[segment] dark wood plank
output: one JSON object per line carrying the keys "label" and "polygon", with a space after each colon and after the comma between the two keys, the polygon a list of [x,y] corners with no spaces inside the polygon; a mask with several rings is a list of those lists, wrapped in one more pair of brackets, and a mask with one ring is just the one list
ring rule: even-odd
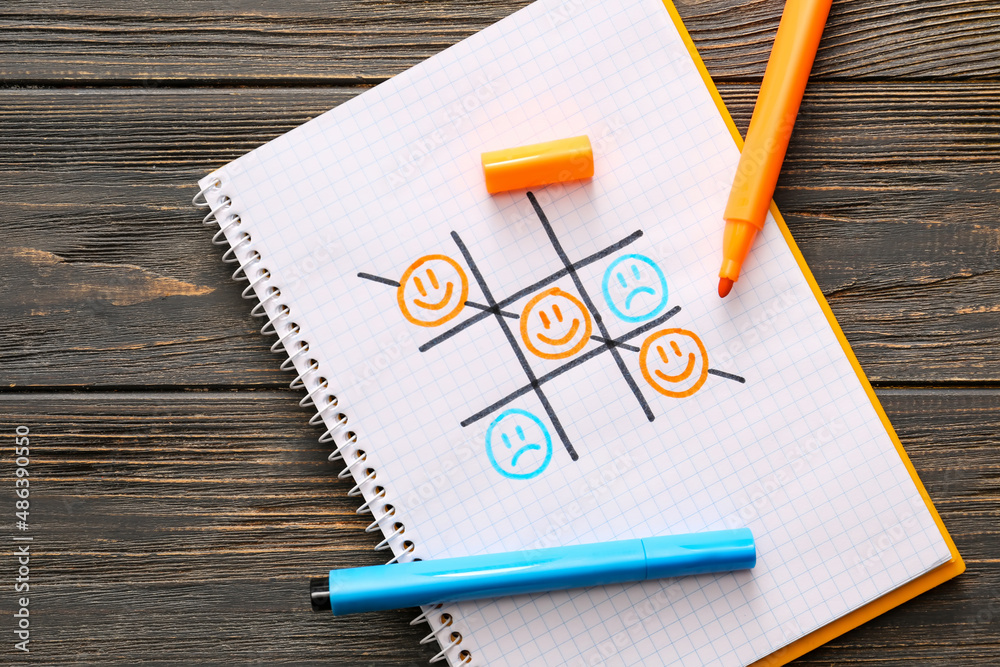
{"label": "dark wood plank", "polygon": [[[60,0],[55,2],[25,1],[0,9],[0,82],[56,84],[94,82],[160,85],[189,81],[215,81],[267,83],[343,83],[347,81],[377,81],[396,74],[517,10],[527,2],[440,0],[416,3],[403,0],[373,4],[346,0],[332,2],[237,0],[191,3],[150,0],[131,2],[82,3]],[[882,78],[996,77],[1000,72],[995,50],[1000,39],[1000,4],[996,1],[856,0],[834,4],[813,77]],[[760,79],[784,3],[779,0],[677,0],[677,6],[714,76],[723,79]],[[579,4],[568,0],[565,11],[573,11]]]}
{"label": "dark wood plank", "polygon": [[[374,564],[382,557],[371,550],[377,538],[363,532],[364,520],[355,515],[357,500],[346,497],[347,483],[335,481],[339,466],[329,463],[292,391],[222,393],[83,393],[0,395],[0,431],[11,446],[15,425],[31,428],[32,621],[34,658],[47,664],[78,660],[104,663],[213,663],[223,654],[229,663],[423,664],[432,652],[417,645],[421,629],[408,626],[410,611],[335,619],[308,611],[306,580],[329,568]],[[916,466],[970,567],[967,573],[802,659],[796,665],[870,664],[875,654],[880,666],[952,662],[956,667],[994,664],[1000,611],[996,607],[1000,568],[995,557],[1000,507],[1000,466],[996,459],[1000,428],[1000,392],[991,390],[892,390],[879,392]],[[13,505],[12,460],[3,457],[0,504]],[[0,617],[10,613],[14,595],[0,596]]]}
{"label": "dark wood plank", "polygon": [[[221,0],[190,5],[163,0],[31,2],[0,6],[0,85],[135,86],[135,90],[0,90],[0,294],[6,326],[0,329],[0,392],[0,419],[2,433],[27,422],[38,436],[32,464],[43,492],[33,497],[38,541],[34,661],[113,663],[422,664],[434,651],[419,645],[407,611],[340,620],[307,612],[303,582],[321,569],[379,562],[359,519],[291,392],[33,393],[27,387],[209,388],[274,387],[285,381],[238,292],[188,203],[195,178],[527,4],[446,0],[385,2]],[[856,0],[835,2],[776,198],[871,379],[884,384],[1000,383],[1000,189],[1000,90],[997,86],[1000,0]],[[1000,651],[1000,574],[995,555],[1000,497],[997,454],[1000,396],[997,390],[880,390],[879,394],[969,565],[968,573],[800,659],[795,665],[995,665]],[[681,13],[744,132],[781,9],[782,0],[676,0]],[[340,87],[284,90],[184,89],[217,84]],[[12,598],[0,598],[0,616],[6,617]]]}
{"label": "dark wood plank", "polygon": [[250,303],[239,298],[243,286],[230,279],[234,267],[223,264],[197,209],[190,204],[197,179],[215,167],[357,94],[357,89],[305,91],[217,92],[205,89],[172,91],[0,91],[0,217],[5,227],[0,249],[0,297],[17,325],[0,333],[2,385],[240,385],[277,386],[292,379],[277,370],[278,357],[266,352],[269,343],[258,333],[263,322],[249,316]]}
{"label": "dark wood plank", "polygon": [[[189,201],[199,176],[359,92],[351,88],[244,90],[8,90],[0,92],[0,218],[4,224],[4,243],[0,245],[0,291],[10,326],[0,328],[0,377],[4,386],[277,386],[289,379],[276,370],[280,358],[265,352],[267,344],[234,283]],[[814,84],[807,95],[776,198],[871,379],[880,383],[1000,381],[1000,193],[996,186],[1000,156],[1000,83]],[[752,84],[728,84],[721,88],[742,129],[747,125],[755,94]]]}
{"label": "dark wood plank", "polygon": [[[328,450],[318,442],[292,392],[262,394],[32,395],[0,398],[0,433],[11,434],[18,423],[31,428],[31,587],[32,658],[48,664],[79,660],[105,664],[166,664],[215,663],[372,664],[405,665],[427,661],[434,653],[418,644],[427,626],[409,627],[415,609],[340,620],[310,612],[307,580],[331,568],[378,564],[389,558],[371,550],[379,538],[364,532],[365,520],[354,513],[358,503],[346,496],[348,485],[335,479],[339,468],[325,461]],[[3,457],[3,505],[13,507],[12,458]],[[0,600],[3,614],[9,621],[14,594]]]}

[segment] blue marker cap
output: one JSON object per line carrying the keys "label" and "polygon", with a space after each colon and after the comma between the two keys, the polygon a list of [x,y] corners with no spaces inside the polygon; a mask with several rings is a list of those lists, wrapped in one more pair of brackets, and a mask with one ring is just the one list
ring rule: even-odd
{"label": "blue marker cap", "polygon": [[328,578],[313,580],[311,588],[313,610],[330,610],[337,615],[424,605],[443,602],[504,596],[637,581],[677,576],[753,568],[756,562],[756,550],[751,530],[741,529],[657,537],[486,555],[336,570],[331,571]]}

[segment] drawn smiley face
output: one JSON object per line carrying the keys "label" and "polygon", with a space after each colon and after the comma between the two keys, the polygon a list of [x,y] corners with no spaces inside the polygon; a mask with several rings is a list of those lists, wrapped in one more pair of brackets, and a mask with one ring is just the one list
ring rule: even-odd
{"label": "drawn smiley face", "polygon": [[410,322],[419,326],[428,327],[438,326],[456,317],[464,307],[468,296],[469,282],[465,272],[459,264],[451,258],[443,255],[428,255],[417,260],[407,268],[402,277],[397,292],[397,301],[404,317]]}
{"label": "drawn smiley face", "polygon": [[547,359],[561,359],[569,357],[581,350],[589,341],[592,331],[592,324],[590,316],[584,305],[576,296],[555,287],[546,290],[532,298],[525,306],[520,317],[520,331],[522,339],[529,350],[539,357]]}
{"label": "drawn smiley face", "polygon": [[609,307],[617,317],[627,322],[639,322],[649,320],[660,314],[667,305],[668,297],[667,283],[663,272],[653,260],[646,256],[638,254],[628,254],[616,259],[605,272],[602,283],[603,294]]}
{"label": "drawn smiley face", "polygon": [[540,419],[529,412],[519,409],[508,409],[500,414],[488,427],[486,435],[486,444],[487,454],[492,465],[503,476],[513,479],[530,479],[544,471],[552,458],[552,442],[548,430]]}
{"label": "drawn smiley face", "polygon": [[708,372],[708,360],[706,348],[697,335],[690,331],[676,328],[656,332],[645,340],[640,351],[640,368],[645,379],[655,390],[664,395],[679,398],[688,396],[696,392],[705,382]]}

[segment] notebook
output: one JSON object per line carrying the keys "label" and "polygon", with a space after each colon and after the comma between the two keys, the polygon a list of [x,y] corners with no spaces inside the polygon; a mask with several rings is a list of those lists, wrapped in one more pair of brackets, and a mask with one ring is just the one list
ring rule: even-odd
{"label": "notebook", "polygon": [[[758,239],[733,295],[722,301],[715,293],[724,207],[742,141],[675,11],[658,0],[542,0],[202,178],[199,198],[249,297],[290,370],[343,468],[392,561],[439,558],[746,526],[755,534],[759,561],[754,570],[425,607],[421,615],[442,647],[435,658],[453,665],[778,665],[962,571],[964,565],[776,208]],[[595,149],[594,179],[488,196],[479,162],[481,152],[587,134]]]}

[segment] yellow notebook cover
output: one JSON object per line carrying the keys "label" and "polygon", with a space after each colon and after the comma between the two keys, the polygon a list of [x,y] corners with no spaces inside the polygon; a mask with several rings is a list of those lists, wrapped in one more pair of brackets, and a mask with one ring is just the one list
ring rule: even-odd
{"label": "yellow notebook cover", "polygon": [[[763,659],[753,663],[752,667],[777,667],[793,660],[883,613],[964,572],[965,564],[910,460],[844,334],[781,215],[773,201],[770,210],[809,284],[813,294],[821,306],[831,326],[908,471],[949,548],[952,560],[827,625],[787,645]],[[671,0],[662,0],[684,42],[736,143],[742,149],[744,141],[676,9]]]}

